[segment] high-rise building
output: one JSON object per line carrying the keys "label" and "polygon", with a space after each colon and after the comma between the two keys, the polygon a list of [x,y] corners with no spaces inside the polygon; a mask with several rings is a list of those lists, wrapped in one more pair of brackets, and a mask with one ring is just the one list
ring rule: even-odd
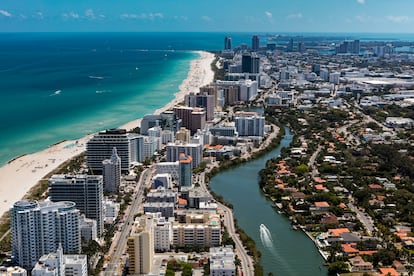
{"label": "high-rise building", "polygon": [[152,268],[153,261],[154,255],[154,240],[153,223],[153,219],[149,216],[143,216],[138,223],[137,220],[134,224],[127,242],[127,252],[129,255],[129,273],[132,275],[136,275],[147,274],[151,272]]}
{"label": "high-rise building", "polygon": [[128,136],[129,144],[129,157],[130,163],[137,162],[143,162],[145,158],[144,155],[144,141],[145,137],[141,135],[139,135],[135,133],[128,133],[127,138]]}
{"label": "high-rise building", "polygon": [[149,129],[157,125],[161,120],[161,115],[157,114],[146,114],[141,121],[140,130],[140,134],[143,135],[148,135],[148,129]]}
{"label": "high-rise building", "polygon": [[189,107],[177,106],[173,108],[176,113],[178,118],[182,119],[182,126],[190,130],[192,135],[193,134],[198,131],[196,130],[199,129],[203,129],[205,125],[206,121],[206,113],[203,108],[197,108]]}
{"label": "high-rise building", "polygon": [[183,153],[192,157],[192,162],[193,168],[194,168],[198,167],[201,162],[202,158],[202,146],[199,144],[182,144],[175,142],[177,143],[171,143],[167,144],[166,151],[166,161],[169,162],[174,162],[179,160],[179,156],[182,152]]}
{"label": "high-rise building", "polygon": [[236,129],[234,126],[218,125],[214,125],[216,126],[212,127],[209,129],[212,135],[217,136],[225,136],[232,137],[236,136]]}
{"label": "high-rise building", "polygon": [[339,54],[354,54],[359,55],[360,51],[360,40],[355,40],[351,41],[345,41],[339,44],[336,48],[336,53]]}
{"label": "high-rise building", "polygon": [[252,50],[255,51],[259,50],[260,47],[259,38],[257,35],[254,35],[252,38]]}
{"label": "high-rise building", "polygon": [[189,143],[190,141],[191,134],[190,130],[187,129],[183,127],[182,126],[178,132],[177,130],[176,137],[175,141],[181,141],[183,143]]}
{"label": "high-rise building", "polygon": [[360,51],[360,40],[354,40],[353,44],[352,53],[357,54],[359,55]]}
{"label": "high-rise building", "polygon": [[214,107],[218,106],[218,95],[217,86],[215,85],[205,85],[207,86],[200,87],[200,93],[203,94],[214,96]]}
{"label": "high-rise building", "polygon": [[256,74],[260,73],[260,58],[256,55],[252,55],[251,60],[251,68],[250,73],[255,74]]}
{"label": "high-rise building", "polygon": [[305,52],[306,48],[305,47],[305,43],[302,41],[298,43],[298,52],[302,53]]}
{"label": "high-rise building", "polygon": [[264,135],[264,129],[265,119],[263,116],[259,116],[257,113],[253,112],[236,112],[235,117],[235,123],[236,129],[240,137],[241,136],[258,136],[263,137]]}
{"label": "high-rise building", "polygon": [[184,153],[180,153],[179,158],[179,188],[184,187],[192,187],[192,157],[190,156],[185,155]]}
{"label": "high-rise building", "polygon": [[242,56],[242,73],[251,73],[252,63],[251,56],[252,55],[248,53],[244,53]]}
{"label": "high-rise building", "polygon": [[232,38],[230,36],[226,36],[224,42],[224,49],[227,50],[231,50],[232,48]]}
{"label": "high-rise building", "polygon": [[140,134],[144,135],[148,135],[148,129],[149,129],[157,125],[158,125],[164,130],[169,130],[175,133],[180,127],[181,125],[181,120],[177,118],[177,117],[174,111],[165,111],[158,115],[149,114],[151,115],[145,115],[141,121],[141,123]]}
{"label": "high-rise building", "polygon": [[329,76],[329,82],[335,84],[339,84],[340,80],[340,73],[338,72],[332,72],[334,73],[330,73]]}
{"label": "high-rise building", "polygon": [[193,112],[193,108],[191,107],[178,106],[174,107],[174,112],[176,113],[177,117],[181,119],[182,121],[182,127],[184,127],[188,129],[190,129],[191,123],[191,113]]}
{"label": "high-rise building", "polygon": [[109,158],[112,154],[112,150],[115,146],[117,148],[117,152],[121,159],[121,170],[124,172],[128,172],[130,163],[130,144],[127,133],[125,129],[112,129],[100,132],[87,142],[86,152],[87,164],[88,168],[92,170],[94,174],[99,174],[103,171],[102,165],[102,161]]}
{"label": "high-rise building", "polygon": [[163,130],[169,130],[173,132],[174,133],[180,128],[182,123],[180,118],[178,118],[175,112],[170,110],[166,110],[168,111],[165,111],[160,114],[161,118],[161,122],[160,126],[161,126]]}
{"label": "high-rise building", "polygon": [[97,220],[97,230],[98,236],[102,235],[104,228],[103,192],[103,176],[79,175],[53,175],[49,180],[49,196],[52,201],[72,201],[76,203],[76,207],[88,218]]}
{"label": "high-rise building", "polygon": [[323,79],[325,81],[329,81],[329,77],[330,73],[328,69],[324,68],[320,69],[320,74],[319,74],[322,80]]}
{"label": "high-rise building", "polygon": [[156,151],[159,144],[159,140],[157,137],[156,139],[149,137],[144,137],[143,152],[144,152],[143,155],[144,160],[146,159],[150,159],[154,156],[155,152]]}
{"label": "high-rise building", "polygon": [[121,179],[121,160],[119,156],[118,157],[116,148],[113,148],[113,150],[112,155],[110,159],[106,159],[102,162],[103,164],[103,179],[104,191],[109,192],[113,192],[111,193],[117,192],[120,185]]}
{"label": "high-rise building", "polygon": [[313,72],[318,75],[320,74],[321,67],[320,64],[312,64],[312,72]]}
{"label": "high-rise building", "polygon": [[249,79],[245,80],[240,80],[239,83],[240,90],[239,97],[239,101],[247,102],[252,100],[257,96],[258,90],[258,82],[256,81],[252,81]]}
{"label": "high-rise building", "polygon": [[276,48],[276,43],[272,42],[268,42],[267,45],[267,49],[271,51],[274,51]]}
{"label": "high-rise building", "polygon": [[163,130],[161,134],[161,140],[162,144],[166,144],[170,142],[174,142],[175,141],[175,137],[174,132],[173,132],[169,130]]}
{"label": "high-rise building", "polygon": [[41,256],[56,251],[60,243],[65,253],[80,253],[81,247],[81,243],[79,221],[80,214],[79,210],[75,208],[75,203],[67,201],[61,202],[38,202],[30,200],[23,200],[15,203],[10,211],[11,223],[11,233],[12,255],[15,262],[20,266],[26,269],[31,269]]}
{"label": "high-rise building", "polygon": [[155,150],[161,150],[162,144],[162,129],[158,125],[153,127],[148,130],[148,136],[150,140],[154,142],[155,148]]}
{"label": "high-rise building", "polygon": [[204,128],[206,124],[206,113],[204,109],[202,108],[194,108],[193,112],[191,114],[191,121],[190,130],[192,135],[193,135],[199,130],[205,129]]}
{"label": "high-rise building", "polygon": [[185,96],[185,102],[186,106],[193,107],[198,107],[203,108],[206,112],[206,120],[209,121],[213,119],[214,117],[214,97],[213,95],[203,94],[195,95],[194,93],[190,93],[190,94]]}
{"label": "high-rise building", "polygon": [[289,41],[288,45],[287,43],[287,49],[286,47],[287,52],[293,52],[294,44],[293,38],[292,37]]}

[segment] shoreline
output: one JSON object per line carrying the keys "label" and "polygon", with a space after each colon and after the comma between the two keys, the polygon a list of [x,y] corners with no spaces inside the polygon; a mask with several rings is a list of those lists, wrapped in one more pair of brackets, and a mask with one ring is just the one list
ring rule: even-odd
{"label": "shoreline", "polygon": [[[30,190],[34,186],[48,174],[57,168],[66,161],[85,151],[87,141],[95,134],[90,134],[75,140],[67,140],[59,141],[38,152],[17,156],[9,161],[0,168],[0,216],[3,216],[12,206],[17,201],[23,198]],[[154,111],[153,114],[158,114],[173,107],[175,105],[183,100],[184,96],[192,92],[198,92],[200,87],[212,82],[214,77],[214,73],[211,69],[211,64],[214,60],[214,54],[203,51],[193,51],[200,55],[195,59],[191,60],[189,71],[187,76],[180,85],[178,90],[174,95],[174,99],[167,103],[162,107]],[[118,127],[130,130],[140,125],[142,118],[137,118]]]}

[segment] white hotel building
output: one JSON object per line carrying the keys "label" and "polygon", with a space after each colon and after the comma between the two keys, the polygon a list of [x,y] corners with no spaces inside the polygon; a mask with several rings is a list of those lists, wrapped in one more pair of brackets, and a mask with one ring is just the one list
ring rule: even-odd
{"label": "white hotel building", "polygon": [[259,116],[257,113],[253,112],[236,112],[235,117],[235,123],[236,129],[240,137],[241,136],[256,136],[263,137],[264,135],[264,131],[265,119],[263,116]]}
{"label": "white hotel building", "polygon": [[11,223],[11,232],[12,254],[15,262],[20,266],[26,269],[31,269],[37,262],[40,257],[51,252],[56,252],[60,243],[65,253],[80,253],[81,249],[81,241],[79,219],[80,221],[80,214],[79,210],[75,208],[75,203],[66,201],[64,202],[38,202],[30,200],[23,200],[15,203],[10,211]]}

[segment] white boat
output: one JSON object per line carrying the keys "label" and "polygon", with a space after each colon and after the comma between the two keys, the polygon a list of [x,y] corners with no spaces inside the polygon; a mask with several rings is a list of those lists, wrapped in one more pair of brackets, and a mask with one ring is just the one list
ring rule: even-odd
{"label": "white boat", "polygon": [[269,230],[264,224],[260,224],[259,229],[260,233],[260,237],[263,244],[264,245],[267,247],[272,247],[273,245],[273,240],[271,234]]}

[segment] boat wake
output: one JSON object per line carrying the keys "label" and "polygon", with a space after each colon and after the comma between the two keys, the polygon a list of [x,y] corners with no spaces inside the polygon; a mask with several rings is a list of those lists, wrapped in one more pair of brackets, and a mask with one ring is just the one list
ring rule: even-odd
{"label": "boat wake", "polygon": [[60,95],[62,91],[63,90],[56,90],[55,92],[49,95],[49,96],[53,96]]}
{"label": "boat wake", "polygon": [[263,245],[269,248],[272,248],[273,246],[273,240],[271,234],[269,230],[264,224],[260,224],[259,228],[260,234],[260,238]]}
{"label": "boat wake", "polygon": [[105,78],[105,77],[100,76],[96,76],[90,75],[89,78],[92,79],[97,79],[101,80]]}
{"label": "boat wake", "polygon": [[295,274],[282,255],[280,255],[277,249],[274,245],[274,243],[273,239],[269,230],[264,224],[260,224],[259,229],[261,242],[264,245],[274,258],[274,259],[278,264],[279,265],[284,268],[287,273],[287,274],[284,275],[295,275]]}
{"label": "boat wake", "polygon": [[96,94],[109,93],[113,91],[110,90],[96,90]]}

